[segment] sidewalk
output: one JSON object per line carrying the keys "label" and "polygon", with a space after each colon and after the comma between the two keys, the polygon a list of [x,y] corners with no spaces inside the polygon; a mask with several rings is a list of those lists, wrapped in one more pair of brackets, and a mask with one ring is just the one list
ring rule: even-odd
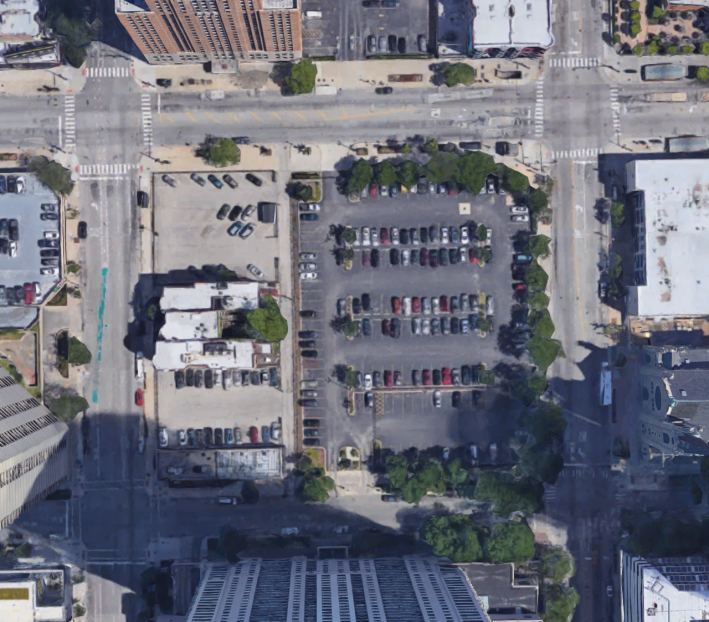
{"label": "sidewalk", "polygon": [[86,78],[82,74],[82,70],[67,65],[49,69],[33,70],[5,70],[0,73],[0,95],[35,96],[53,94],[41,89],[45,86],[59,88],[54,94],[76,93],[82,90],[86,82]]}

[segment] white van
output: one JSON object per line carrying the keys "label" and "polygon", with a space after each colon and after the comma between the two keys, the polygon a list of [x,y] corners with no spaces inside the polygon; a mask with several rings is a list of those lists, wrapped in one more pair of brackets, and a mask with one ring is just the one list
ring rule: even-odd
{"label": "white van", "polygon": [[320,11],[306,11],[305,13],[305,17],[308,18],[322,18],[322,12]]}
{"label": "white van", "polygon": [[230,504],[235,504],[235,498],[233,497],[219,497],[218,499],[218,503],[221,504],[227,504],[232,505]]}

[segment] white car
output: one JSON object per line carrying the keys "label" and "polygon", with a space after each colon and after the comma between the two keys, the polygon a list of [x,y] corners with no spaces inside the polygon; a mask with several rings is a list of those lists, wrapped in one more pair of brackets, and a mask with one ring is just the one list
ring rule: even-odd
{"label": "white car", "polygon": [[257,278],[261,279],[265,278],[265,274],[258,268],[253,264],[248,264],[247,268],[250,273]]}
{"label": "white car", "polygon": [[178,437],[180,446],[185,446],[187,443],[187,437],[184,429],[180,429],[179,431],[178,429]]}
{"label": "white car", "polygon": [[10,257],[14,257],[13,258],[17,256],[17,250],[18,246],[16,241],[11,241],[9,244],[9,253]]}
{"label": "white car", "polygon": [[368,373],[364,375],[364,389],[369,391],[372,387],[372,375]]}
{"label": "white car", "polygon": [[300,263],[299,266],[299,270],[302,272],[309,272],[313,271],[317,269],[317,264],[313,263]]}
{"label": "white car", "polygon": [[159,447],[164,448],[168,446],[168,438],[167,429],[164,427],[159,427],[158,433]]}
{"label": "white car", "polygon": [[511,218],[512,222],[529,222],[529,216],[527,215],[512,215]]}
{"label": "white car", "polygon": [[431,302],[429,298],[424,296],[421,300],[422,308],[424,314],[426,315],[430,315],[431,313]]}
{"label": "white car", "polygon": [[450,449],[449,447],[445,447],[443,450],[443,460],[445,461],[449,460],[450,456]]}
{"label": "white car", "polygon": [[293,536],[297,536],[299,533],[299,529],[296,527],[289,527],[285,528],[281,528],[281,535],[282,537]]}
{"label": "white car", "polygon": [[440,233],[441,243],[445,245],[449,243],[449,228],[444,226],[443,225],[440,229]]}
{"label": "white car", "polygon": [[401,258],[402,266],[407,267],[410,265],[410,250],[408,249],[402,249],[401,254]]}
{"label": "white car", "polygon": [[528,214],[528,208],[525,206],[514,206],[510,208],[510,212],[513,214]]}
{"label": "white car", "polygon": [[486,241],[489,244],[491,242],[492,232],[492,228],[488,227],[486,227],[487,234]]}
{"label": "white car", "polygon": [[406,316],[410,316],[412,313],[412,302],[411,297],[408,297],[408,296],[403,298],[402,304],[403,310],[403,314]]}
{"label": "white car", "polygon": [[300,274],[301,281],[302,280],[313,280],[317,279],[318,275],[316,272],[304,272]]}
{"label": "white car", "polygon": [[339,535],[345,534],[349,532],[349,526],[347,525],[341,525],[343,526],[338,526],[333,529],[334,534],[341,534]]}
{"label": "white car", "polygon": [[439,408],[442,406],[442,402],[441,391],[437,390],[433,392],[433,403],[434,407]]}
{"label": "white car", "polygon": [[214,386],[218,387],[218,386],[222,385],[222,371],[218,369],[214,370],[213,374],[214,382]]}
{"label": "white car", "polygon": [[464,264],[465,264],[468,258],[468,254],[467,249],[466,247],[459,247],[459,263]]}
{"label": "white car", "polygon": [[46,276],[56,276],[60,273],[59,272],[58,268],[54,267],[50,268],[44,268],[40,269],[40,274]]}
{"label": "white car", "polygon": [[52,240],[56,240],[60,237],[58,232],[52,231],[46,231],[43,233],[44,239]]}
{"label": "white car", "polygon": [[362,246],[370,246],[371,244],[370,231],[369,227],[364,226],[363,228],[362,226]]}
{"label": "white car", "polygon": [[432,297],[431,300],[432,310],[433,314],[438,314],[440,313],[440,309],[439,298],[437,297]]}
{"label": "white car", "polygon": [[379,234],[378,229],[377,227],[373,227],[370,229],[371,233],[371,242],[372,246],[379,246]]}
{"label": "white car", "polygon": [[399,230],[397,227],[393,227],[392,226],[390,235],[391,241],[391,243],[397,245],[399,244]]}
{"label": "white car", "polygon": [[320,205],[317,203],[300,203],[298,208],[302,211],[319,212],[320,210]]}
{"label": "white car", "polygon": [[34,282],[33,285],[34,291],[34,295],[36,299],[40,299],[42,295],[41,287],[40,286],[38,282]]}
{"label": "white car", "polygon": [[223,370],[223,389],[228,391],[232,388],[233,384],[233,379],[231,370]]}
{"label": "white car", "polygon": [[309,253],[303,252],[299,254],[300,259],[303,261],[307,261],[316,260],[316,253]]}
{"label": "white car", "polygon": [[461,243],[465,245],[469,244],[469,231],[468,227],[464,225],[460,227],[460,229]]}
{"label": "white car", "polygon": [[25,192],[25,182],[23,177],[22,176],[18,176],[16,180],[16,194],[20,194]]}
{"label": "white car", "polygon": [[431,324],[430,319],[426,318],[425,317],[422,321],[422,334],[425,336],[429,336],[431,333]]}

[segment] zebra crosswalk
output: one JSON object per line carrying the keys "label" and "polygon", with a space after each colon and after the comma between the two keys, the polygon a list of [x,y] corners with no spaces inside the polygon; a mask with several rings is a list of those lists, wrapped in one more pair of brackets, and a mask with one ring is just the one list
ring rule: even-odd
{"label": "zebra crosswalk", "polygon": [[535,137],[540,138],[542,137],[544,129],[544,106],[543,83],[543,76],[538,79],[536,87],[536,95],[534,116],[535,130]]}
{"label": "zebra crosswalk", "polygon": [[79,165],[78,170],[80,179],[88,180],[115,179],[124,179],[134,170],[139,166],[135,164],[94,164],[90,165]]}
{"label": "zebra crosswalk", "polygon": [[75,94],[66,94],[64,100],[64,148],[66,152],[71,153],[74,151],[76,142],[75,129]]}
{"label": "zebra crosswalk", "polygon": [[597,57],[580,57],[576,58],[572,57],[561,57],[557,58],[549,58],[549,67],[554,68],[589,68],[602,66],[601,59]]}
{"label": "zebra crosswalk", "polygon": [[152,147],[152,137],[153,131],[152,122],[151,95],[146,93],[141,95],[141,109],[144,145],[150,151]]}
{"label": "zebra crosswalk", "polygon": [[556,151],[552,152],[550,156],[551,160],[569,159],[594,158],[602,154],[604,150],[601,148],[589,148],[585,149]]}
{"label": "zebra crosswalk", "polygon": [[84,75],[89,78],[106,78],[129,77],[133,76],[133,71],[131,67],[119,66],[121,67],[90,67],[83,70]]}
{"label": "zebra crosswalk", "polygon": [[612,85],[609,90],[611,105],[615,139],[618,144],[620,141],[621,130],[620,115],[620,105],[618,101],[618,88]]}

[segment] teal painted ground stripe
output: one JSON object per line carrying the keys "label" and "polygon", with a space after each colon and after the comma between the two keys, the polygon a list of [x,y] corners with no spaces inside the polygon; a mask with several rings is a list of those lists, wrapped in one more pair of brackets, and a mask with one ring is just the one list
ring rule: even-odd
{"label": "teal painted ground stripe", "polygon": [[[96,363],[94,373],[94,383],[97,384],[98,380],[99,367],[102,357],[102,347],[104,320],[103,322],[106,302],[107,280],[108,268],[102,268],[102,275],[101,300],[98,313],[97,348],[97,352]],[[92,401],[95,405],[98,400],[98,391],[95,387],[92,394]]]}

